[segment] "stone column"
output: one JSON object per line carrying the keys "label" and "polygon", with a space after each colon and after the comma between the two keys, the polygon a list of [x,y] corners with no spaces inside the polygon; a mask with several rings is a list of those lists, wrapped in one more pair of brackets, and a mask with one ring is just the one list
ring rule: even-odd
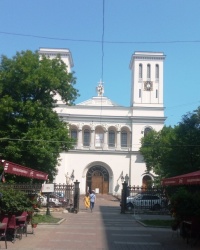
{"label": "stone column", "polygon": [[120,134],[121,136],[121,131],[117,131],[117,150],[120,150],[121,148],[121,137]]}
{"label": "stone column", "polygon": [[104,133],[104,142],[103,149],[108,149],[108,133],[107,129]]}
{"label": "stone column", "polygon": [[94,142],[95,138],[93,137],[95,137],[95,133],[94,129],[91,129],[91,138],[90,145],[90,149],[94,149],[95,147]]}
{"label": "stone column", "polygon": [[77,145],[78,149],[81,149],[83,144],[82,139],[82,129],[78,129],[78,140]]}

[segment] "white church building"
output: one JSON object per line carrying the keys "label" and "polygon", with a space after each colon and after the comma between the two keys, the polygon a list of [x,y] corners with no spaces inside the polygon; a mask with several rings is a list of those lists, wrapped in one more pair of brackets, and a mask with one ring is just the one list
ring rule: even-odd
{"label": "white church building", "polygon": [[[104,95],[104,85],[100,81],[97,87],[96,96],[74,106],[69,106],[58,99],[58,106],[56,110],[61,119],[69,125],[70,134],[76,141],[73,149],[60,154],[60,166],[58,166],[58,173],[55,179],[54,183],[64,183],[77,180],[80,182],[80,189],[81,195],[89,190],[96,190],[97,193],[108,194],[106,193],[115,194],[121,192],[121,181],[125,179],[132,186],[145,186],[149,180],[153,180],[155,174],[147,172],[145,163],[142,156],[139,151],[141,144],[141,139],[149,130],[154,129],[157,131],[161,130],[165,122],[163,96],[163,67],[165,56],[163,52],[135,52],[131,57],[129,66],[131,73],[131,94],[130,107],[119,106]],[[49,49],[41,48],[38,52],[52,58],[59,54],[68,67],[69,73],[73,66],[72,55],[68,49]]]}

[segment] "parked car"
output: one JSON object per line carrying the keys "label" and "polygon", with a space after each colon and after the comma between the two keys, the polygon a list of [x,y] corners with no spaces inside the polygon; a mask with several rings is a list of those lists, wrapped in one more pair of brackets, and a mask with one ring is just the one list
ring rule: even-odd
{"label": "parked car", "polygon": [[[57,207],[62,206],[62,203],[60,202],[58,197],[55,196],[57,195],[52,194],[48,195],[50,196],[49,199],[49,207]],[[39,195],[39,201],[40,199],[41,206],[47,206],[47,196],[45,195],[41,195],[40,197]]]}
{"label": "parked car", "polygon": [[58,195],[59,202],[61,202],[63,207],[65,207],[72,203],[72,201],[68,198],[65,197],[63,193],[56,193],[57,197]]}
{"label": "parked car", "polygon": [[130,211],[134,209],[135,208],[150,209],[155,210],[159,210],[163,207],[164,203],[164,200],[157,195],[147,194],[138,194],[134,196],[131,196],[127,197],[126,204],[126,209]]}
{"label": "parked car", "polygon": [[59,200],[59,197],[58,196],[54,194],[50,194],[49,201],[49,206],[52,207],[58,206],[62,206],[62,204]]}
{"label": "parked car", "polygon": [[63,193],[56,193],[57,198],[58,198],[61,203],[66,202],[66,198],[65,198]]}

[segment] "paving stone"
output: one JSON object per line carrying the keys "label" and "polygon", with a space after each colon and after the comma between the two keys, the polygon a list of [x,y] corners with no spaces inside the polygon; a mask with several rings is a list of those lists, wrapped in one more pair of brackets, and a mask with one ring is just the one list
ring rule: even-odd
{"label": "paving stone", "polygon": [[[149,218],[147,215],[143,215],[135,216],[131,214],[121,214],[120,211],[119,201],[110,195],[103,195],[97,194],[97,201],[95,205],[93,213],[92,213],[84,208],[83,197],[80,197],[80,210],[78,214],[70,213],[63,213],[63,211],[52,212],[53,216],[60,218],[62,217],[66,219],[59,225],[38,225],[33,234],[28,234],[28,237],[23,236],[22,240],[17,240],[14,244],[8,241],[8,249],[23,250],[170,250],[184,250],[190,248],[182,238],[172,235],[172,230],[168,228],[157,228],[145,227],[138,222],[138,219]],[[4,249],[4,243],[2,240],[0,243],[2,249]],[[193,249],[200,249],[199,245],[193,247]],[[161,214],[158,218],[162,218]],[[166,219],[168,217],[162,217]]]}

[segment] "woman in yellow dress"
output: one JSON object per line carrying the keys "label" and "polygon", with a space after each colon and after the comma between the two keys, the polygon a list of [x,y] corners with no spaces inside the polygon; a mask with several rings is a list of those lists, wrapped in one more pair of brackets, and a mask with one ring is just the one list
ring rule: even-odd
{"label": "woman in yellow dress", "polygon": [[90,198],[89,193],[87,193],[84,198],[84,203],[87,210],[90,206]]}

